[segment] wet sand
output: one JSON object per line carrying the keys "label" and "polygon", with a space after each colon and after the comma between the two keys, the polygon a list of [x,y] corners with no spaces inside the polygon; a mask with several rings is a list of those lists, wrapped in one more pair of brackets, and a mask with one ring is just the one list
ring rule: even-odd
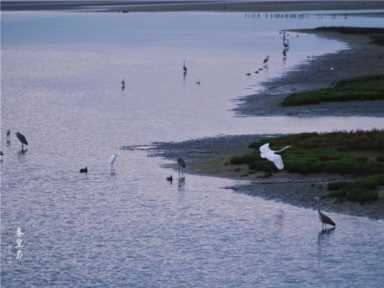
{"label": "wet sand", "polygon": [[[260,197],[301,207],[310,208],[314,209],[315,205],[314,197],[319,196],[324,196],[327,192],[327,183],[340,180],[348,180],[348,177],[327,174],[305,175],[295,174],[284,172],[279,172],[270,177],[264,177],[263,173],[258,173],[250,174],[248,167],[234,166],[226,164],[231,156],[246,153],[249,144],[263,138],[276,136],[278,135],[242,135],[238,136],[224,136],[169,143],[154,143],[154,147],[150,151],[150,156],[162,157],[173,161],[169,164],[165,165],[165,168],[169,168],[176,169],[176,158],[181,157],[186,160],[187,165],[185,172],[189,174],[193,174],[227,178],[246,181],[231,187],[225,187],[236,192]],[[364,205],[347,201],[341,203],[329,198],[322,200],[322,210],[336,212],[350,215],[368,217],[374,219],[384,219],[384,190],[381,188],[379,200],[373,203]]]}
{"label": "wet sand", "polygon": [[21,1],[16,2],[4,1],[1,2],[1,9],[10,11],[31,10],[76,10],[102,12],[129,12],[152,11],[256,11],[261,12],[284,11],[338,10],[384,9],[384,1],[357,1],[355,0],[343,1],[338,0],[330,1],[243,1],[171,1],[105,1],[101,0],[99,1]]}
{"label": "wet sand", "polygon": [[384,116],[384,101],[360,101],[336,102],[313,105],[308,105],[293,107],[282,107],[280,104],[286,96],[293,93],[333,86],[336,81],[362,76],[382,74],[384,70],[384,47],[372,43],[370,37],[365,34],[344,34],[336,32],[331,32],[312,30],[298,30],[295,32],[306,33],[314,33],[318,36],[337,40],[345,42],[348,48],[338,52],[327,54],[317,57],[312,57],[309,54],[306,62],[298,66],[293,70],[282,76],[263,83],[264,90],[258,94],[242,97],[236,100],[237,107],[233,109],[237,114],[243,116],[288,115],[308,117],[317,116],[376,116],[380,117]]}

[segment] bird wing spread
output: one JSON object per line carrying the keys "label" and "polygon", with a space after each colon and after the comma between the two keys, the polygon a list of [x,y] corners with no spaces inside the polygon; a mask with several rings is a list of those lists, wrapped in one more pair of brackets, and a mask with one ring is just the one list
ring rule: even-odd
{"label": "bird wing spread", "polygon": [[268,156],[267,155],[271,153],[269,152],[273,152],[272,151],[269,146],[269,143],[266,143],[259,147],[259,150],[261,154],[260,157],[266,159],[268,159]]}

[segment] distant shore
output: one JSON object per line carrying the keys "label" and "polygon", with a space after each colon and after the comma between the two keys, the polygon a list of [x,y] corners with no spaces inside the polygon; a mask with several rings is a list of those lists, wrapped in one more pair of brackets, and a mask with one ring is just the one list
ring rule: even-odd
{"label": "distant shore", "polygon": [[[238,167],[226,164],[231,156],[240,155],[248,151],[248,145],[261,139],[267,137],[274,137],[278,135],[240,135],[236,136],[225,136],[199,139],[180,142],[166,143],[155,143],[155,147],[151,152],[152,156],[160,157],[171,160],[174,160],[180,157],[184,158],[187,164],[186,173],[192,174],[226,178],[240,180],[248,180],[243,184],[237,185],[227,188],[239,193],[247,194],[260,197],[301,207],[314,209],[315,205],[314,197],[319,196],[324,196],[327,192],[327,183],[334,181],[349,179],[348,177],[328,174],[317,174],[305,175],[282,172],[266,178],[260,173],[249,174],[249,170],[245,167]],[[326,199],[322,200],[322,206],[324,210],[345,214],[357,216],[368,217],[374,219],[384,219],[384,198],[381,191],[381,196],[379,200],[369,204],[361,205],[357,203],[346,201],[342,203],[338,203],[335,199]],[[164,167],[176,169],[176,164],[169,164]]]}
{"label": "distant shore", "polygon": [[375,116],[380,117],[384,116],[384,101],[364,101],[336,102],[313,105],[309,105],[289,107],[282,107],[281,104],[284,98],[290,94],[305,91],[329,87],[333,86],[336,81],[349,79],[362,76],[376,75],[382,75],[384,70],[384,46],[375,44],[372,41],[369,33],[364,33],[346,34],[333,31],[314,29],[308,29],[306,30],[295,30],[295,32],[316,34],[320,37],[339,40],[345,42],[349,47],[340,51],[315,57],[309,57],[306,62],[298,66],[293,70],[282,76],[277,78],[271,79],[263,83],[264,90],[258,94],[241,97],[237,100],[237,106],[234,110],[238,115],[247,116],[285,115],[311,117],[314,116]]}
{"label": "distant shore", "polygon": [[1,3],[1,10],[6,11],[46,10],[70,10],[83,11],[106,12],[124,12],[169,11],[255,11],[262,12],[285,11],[304,11],[327,10],[355,10],[378,9],[384,9],[384,1],[320,1],[226,1],[134,1],[106,1],[100,0],[98,1],[3,1]]}

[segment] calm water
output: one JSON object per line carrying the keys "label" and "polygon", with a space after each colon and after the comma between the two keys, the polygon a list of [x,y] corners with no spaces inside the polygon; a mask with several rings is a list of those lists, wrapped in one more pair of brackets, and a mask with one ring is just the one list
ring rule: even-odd
{"label": "calm water", "polygon": [[[232,192],[222,188],[236,182],[228,180],[188,175],[184,186],[166,184],[165,178],[171,171],[159,167],[166,161],[147,157],[146,152],[118,150],[122,145],[150,143],[154,141],[170,141],[223,134],[274,133],[384,127],[382,118],[329,117],[319,118],[271,117],[235,118],[230,109],[234,107],[233,99],[261,89],[259,82],[289,71],[310,55],[318,55],[345,48],[344,44],[307,35],[293,35],[287,61],[283,62],[281,40],[278,31],[283,28],[312,27],[326,24],[339,25],[384,26],[380,18],[310,16],[291,18],[271,18],[264,15],[236,13],[161,13],[121,14],[5,13],[2,18],[2,147],[6,158],[1,165],[2,186],[1,211],[2,287],[381,287],[383,282],[384,230],[382,221],[332,214],[338,223],[337,231],[323,235],[315,212]],[[18,154],[19,146],[13,135],[10,147],[5,145],[5,132],[8,128],[25,133],[30,143],[29,150],[25,155]],[[269,70],[247,78],[244,73],[256,70],[267,53],[271,58]],[[115,176],[110,175],[108,159],[112,153],[118,153]],[[183,81],[181,70],[184,59],[189,69],[188,77]],[[90,169],[88,176],[80,175],[78,169],[86,165]],[[127,90],[120,91],[120,82],[124,78]],[[16,227],[20,227],[25,235],[16,235]]]}

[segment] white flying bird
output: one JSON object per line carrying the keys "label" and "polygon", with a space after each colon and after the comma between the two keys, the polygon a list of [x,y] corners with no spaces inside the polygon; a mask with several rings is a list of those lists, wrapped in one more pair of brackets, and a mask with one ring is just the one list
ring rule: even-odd
{"label": "white flying bird", "polygon": [[260,155],[260,157],[268,160],[274,163],[277,168],[277,169],[282,170],[284,169],[284,164],[281,155],[277,154],[275,154],[283,151],[291,147],[292,146],[286,146],[279,150],[275,151],[270,149],[269,144],[270,143],[267,143],[259,147]]}

